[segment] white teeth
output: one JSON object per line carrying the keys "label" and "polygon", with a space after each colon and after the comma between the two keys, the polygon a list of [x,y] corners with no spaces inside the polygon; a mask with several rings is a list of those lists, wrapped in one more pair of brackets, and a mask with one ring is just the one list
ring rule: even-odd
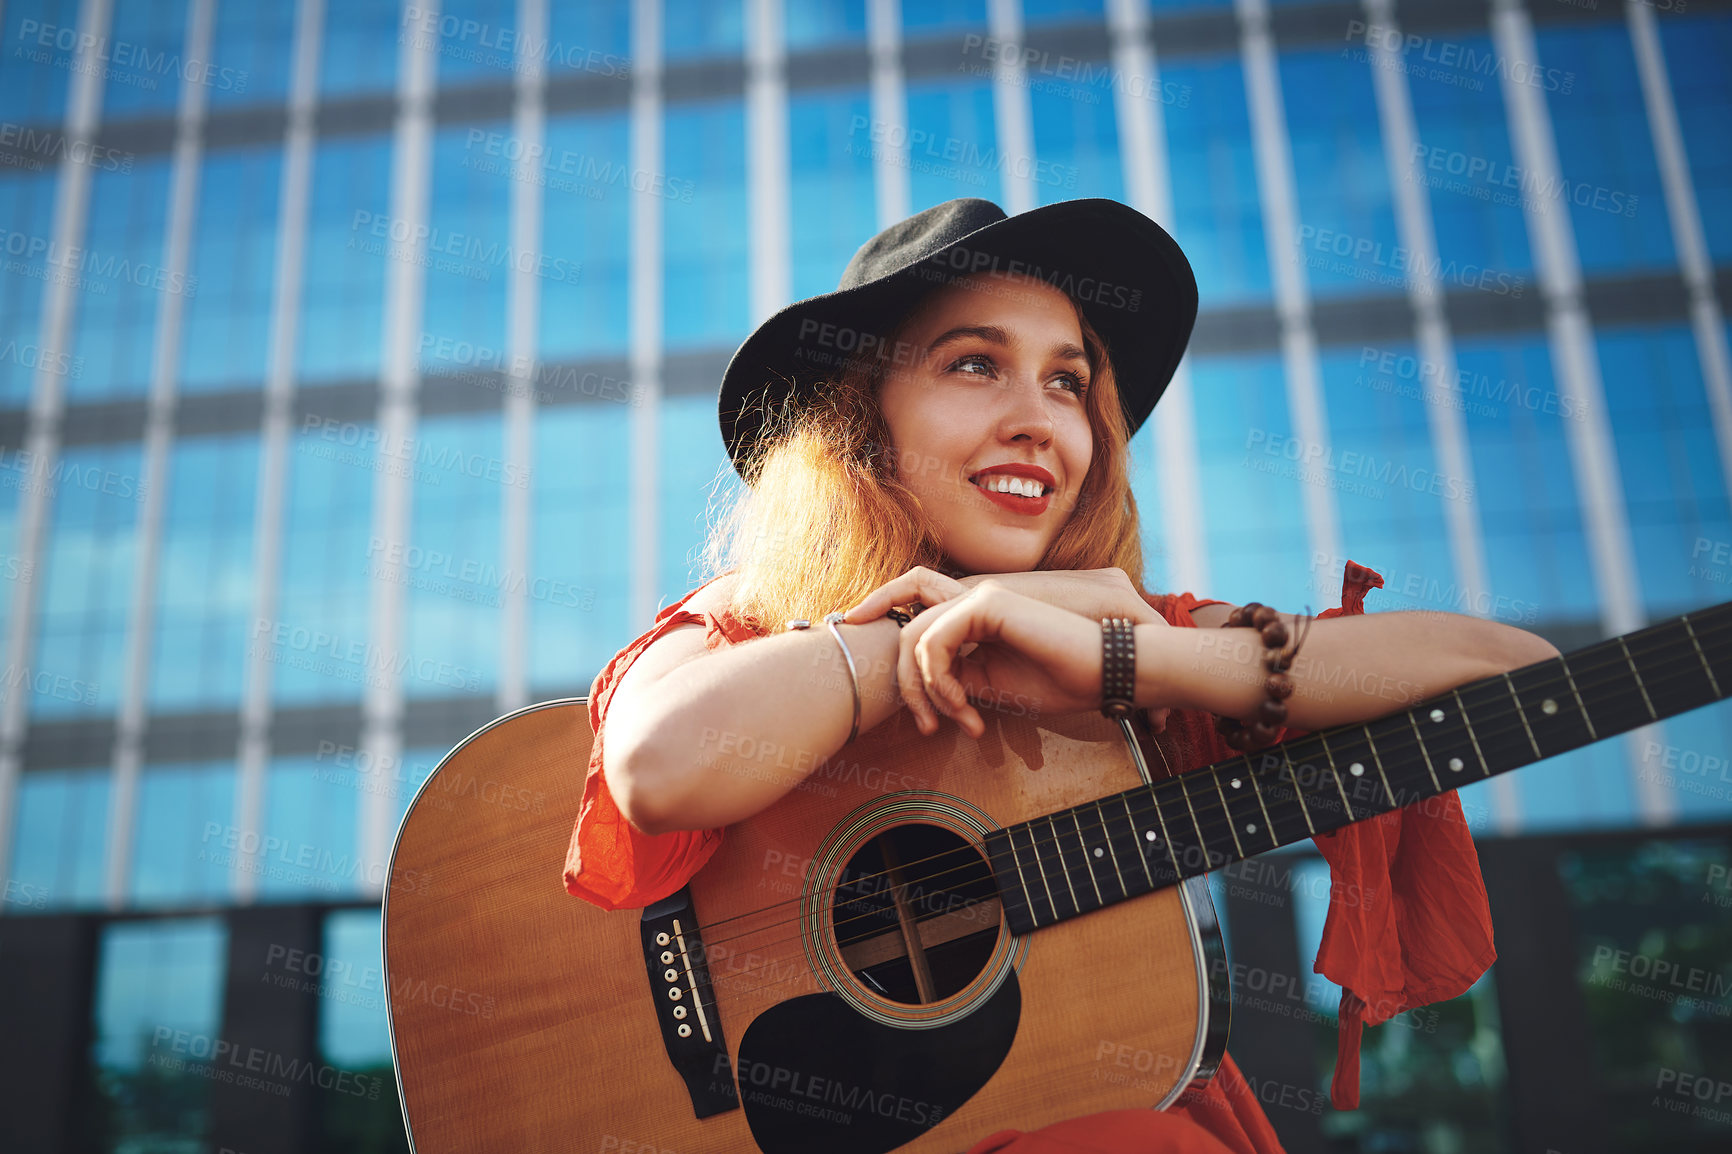
{"label": "white teeth", "polygon": [[994,475],[977,482],[982,487],[991,491],[1006,493],[1032,498],[1039,498],[1045,490],[1041,483],[1033,479],[1000,474]]}

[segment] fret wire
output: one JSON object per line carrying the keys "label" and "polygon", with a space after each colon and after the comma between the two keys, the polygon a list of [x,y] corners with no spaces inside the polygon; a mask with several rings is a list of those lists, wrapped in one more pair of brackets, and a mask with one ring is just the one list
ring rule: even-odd
{"label": "fret wire", "polygon": [[[1587,710],[1585,703],[1581,696],[1566,658],[1560,654],[1558,660],[1564,671],[1572,692],[1576,699],[1584,721],[1587,726],[1591,740],[1598,741],[1599,739]],[[1626,661],[1630,660],[1626,649]],[[1525,713],[1523,719],[1525,725],[1526,721]],[[1649,710],[1652,715],[1651,704]],[[1644,689],[1644,698],[1647,696]]]}
{"label": "fret wire", "polygon": [[1248,754],[1241,753],[1241,759],[1245,762],[1246,770],[1246,775],[1252,786],[1260,808],[1265,818],[1265,827],[1269,832],[1272,843],[1272,848],[1277,848],[1281,844],[1275,830],[1274,824],[1268,810],[1255,776]]}
{"label": "fret wire", "polygon": [[1331,773],[1343,802],[1344,810],[1350,824],[1356,821],[1344,788],[1340,774],[1332,758],[1328,756],[1327,742],[1323,742],[1324,749]]}
{"label": "fret wire", "polygon": [[1161,827],[1162,839],[1174,868],[1176,879],[1183,879],[1185,875],[1177,857],[1175,847],[1165,822],[1163,813],[1152,786],[1147,789],[1158,822]]}
{"label": "fret wire", "polygon": [[1073,903],[1073,911],[1080,912],[1081,907],[1076,897],[1074,886],[1069,876],[1069,870],[1063,860],[1063,848],[1053,815],[1049,814],[1047,818],[1053,837],[1053,843],[1056,853],[1056,859],[1065,877],[1066,886],[1070,893]]}
{"label": "fret wire", "polygon": [[1687,614],[1680,617],[1690,638],[1716,697],[1720,699],[1724,697],[1695,633]]}
{"label": "fret wire", "polygon": [[1050,882],[1046,875],[1038,846],[1035,840],[1032,824],[1025,823],[1023,827],[1030,839],[1032,854],[1049,900],[1049,907],[1052,911],[1055,922],[1060,916],[1050,885]]}
{"label": "fret wire", "polygon": [[1283,746],[1283,762],[1287,769],[1292,782],[1295,795],[1299,802],[1308,829],[1312,836],[1316,836],[1316,829],[1311,817],[1298,780],[1296,770]]}
{"label": "fret wire", "polygon": [[1177,778],[1180,792],[1184,799],[1194,827],[1199,835],[1199,847],[1202,852],[1204,861],[1211,870],[1213,866],[1211,852],[1204,835],[1196,811],[1189,794],[1185,781],[1186,774],[1179,774]]}
{"label": "fret wire", "polygon": [[1482,751],[1464,703],[1457,689],[1452,689],[1451,693],[1455,700],[1477,757],[1481,764],[1484,777],[1491,777],[1491,771]]}
{"label": "fret wire", "polygon": [[1634,676],[1651,719],[1659,720],[1640,673],[1639,669],[1636,665],[1622,636],[1616,639]]}
{"label": "fret wire", "polygon": [[1075,807],[1070,812],[1079,837],[1079,844],[1081,848],[1085,863],[1090,875],[1090,881],[1095,891],[1097,899],[1103,907],[1107,904],[1099,889],[1098,882],[1094,877],[1093,866],[1093,855],[1089,852],[1084,834]]}
{"label": "fret wire", "polygon": [[1544,758],[1542,754],[1526,717],[1524,708],[1517,693],[1510,675],[1506,672],[1501,675],[1507,686],[1511,697],[1516,706],[1516,710],[1537,759]]}
{"label": "fret wire", "polygon": [[[1122,806],[1125,808],[1133,842],[1138,842],[1137,818],[1130,806],[1128,794],[1120,794],[1120,798]],[[1139,843],[1139,852],[1138,856],[1147,876],[1151,890],[1157,888],[1146,858]]]}
{"label": "fret wire", "polygon": [[1429,752],[1424,743],[1423,736],[1420,732],[1412,710],[1408,710],[1406,717],[1414,733],[1425,763],[1429,775],[1434,786],[1439,792],[1443,791],[1441,783],[1437,777],[1434,766],[1429,756]]}
{"label": "fret wire", "polygon": [[1031,920],[1038,928],[1038,920],[1031,894],[1016,851],[1013,838],[1007,828],[1006,833],[1006,840],[1010,848],[1010,855],[1020,883],[1025,893],[1025,902],[1029,911]]}
{"label": "fret wire", "polygon": [[[1380,763],[1374,757],[1374,762],[1377,766],[1380,779],[1385,787],[1386,795],[1389,799],[1392,808],[1400,808],[1400,804],[1396,799],[1389,781]],[[1339,772],[1328,744],[1326,737],[1323,733],[1318,733],[1318,737],[1323,746],[1326,756],[1330,763],[1332,770],[1335,770],[1339,779]]]}
{"label": "fret wire", "polygon": [[[1387,789],[1388,785],[1387,775],[1381,760],[1381,756],[1377,748],[1368,723],[1361,727],[1372,755],[1374,762],[1378,769],[1380,775],[1384,778]],[[1432,775],[1435,784],[1435,774]]]}
{"label": "fret wire", "polygon": [[1099,799],[1095,799],[1094,803],[1100,818],[1100,824],[1103,836],[1122,893],[1127,897],[1131,896],[1131,891],[1126,883],[1119,865],[1114,847],[1112,834],[1107,824],[1107,819]]}
{"label": "fret wire", "polygon": [[1247,856],[1236,830],[1236,819],[1231,810],[1218,774],[1211,775],[1221,799],[1224,814],[1226,815],[1229,832],[1232,836],[1236,850],[1240,859],[1244,859]]}

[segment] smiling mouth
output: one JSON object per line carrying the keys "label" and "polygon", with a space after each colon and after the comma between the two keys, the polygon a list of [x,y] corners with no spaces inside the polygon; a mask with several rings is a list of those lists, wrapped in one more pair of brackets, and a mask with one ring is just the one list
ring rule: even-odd
{"label": "smiling mouth", "polygon": [[[981,481],[971,481],[984,498],[1003,509],[1018,514],[1028,516],[1038,516],[1047,511],[1053,492],[1037,482],[1030,479],[990,476]],[[1002,489],[991,487],[995,482],[1002,486],[1006,481],[1011,482]]]}

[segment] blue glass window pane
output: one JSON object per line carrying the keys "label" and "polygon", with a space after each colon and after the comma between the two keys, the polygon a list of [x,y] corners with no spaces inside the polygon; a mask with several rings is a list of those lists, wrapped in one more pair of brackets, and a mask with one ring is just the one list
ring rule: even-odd
{"label": "blue glass window pane", "polygon": [[412,4],[405,9],[404,30],[423,44],[431,44],[437,55],[436,72],[439,86],[458,86],[509,80],[513,73],[519,31],[516,19],[517,0],[443,0],[436,19],[428,9],[421,9],[419,16],[411,17]]}
{"label": "blue glass window pane", "polygon": [[235,772],[232,763],[220,762],[191,765],[146,765],[139,779],[134,832],[134,855],[128,886],[132,903],[138,906],[177,906],[226,900],[231,892],[231,871],[264,867],[252,853],[259,848],[234,825]]}
{"label": "blue glass window pane", "polygon": [[[402,756],[402,768],[394,767],[390,770],[393,781],[400,780],[403,784],[398,796],[391,827],[395,835],[400,829],[404,818],[422,786],[440,762],[451,750],[446,746],[430,746],[406,750]],[[431,796],[426,802],[433,804]]]}
{"label": "blue glass window pane", "polygon": [[664,59],[669,62],[708,56],[741,55],[744,49],[743,0],[664,0],[662,14],[664,37]]}
{"label": "blue glass window pane", "polygon": [[867,0],[808,0],[802,3],[787,6],[784,10],[786,43],[792,51],[864,42],[867,34]]}
{"label": "blue glass window pane", "polygon": [[1368,66],[1331,50],[1281,53],[1279,68],[1289,129],[1300,224],[1294,252],[1276,258],[1300,262],[1311,288],[1319,296],[1356,296],[1374,293],[1404,294],[1407,270],[1397,238],[1379,121],[1366,113],[1376,105]]}
{"label": "blue glass window pane", "polygon": [[561,70],[579,71],[594,75],[623,77],[629,74],[631,0],[587,0],[580,4],[550,4],[547,11],[549,41],[541,55],[551,75],[558,75]]}
{"label": "blue glass window pane", "polygon": [[373,579],[406,585],[404,623],[405,651],[391,656],[404,692],[409,697],[437,697],[488,691],[497,683],[501,594],[513,577],[501,568],[501,514],[505,484],[528,484],[528,476],[502,460],[502,420],[496,411],[427,418],[418,427],[413,446],[414,478],[410,540],[399,558],[386,548],[375,557]]}
{"label": "blue glass window pane", "polygon": [[1732,57],[1732,13],[1667,13],[1668,18],[1658,21],[1673,97],[1708,248],[1713,261],[1723,264],[1732,261],[1732,149],[1727,149],[1725,126],[1732,121],[1732,89],[1724,63]]}
{"label": "blue glass window pane", "polygon": [[[1027,169],[1032,175],[1039,204],[1087,197],[1104,197],[1123,201],[1125,194],[1112,83],[1098,84],[1077,83],[1029,73],[1033,137],[1037,162]],[[1096,76],[1109,76],[1107,62],[1090,62]]]}
{"label": "blue glass window pane", "polygon": [[8,110],[9,117],[28,125],[53,125],[61,120],[76,45],[80,0],[14,0],[6,5],[5,20],[0,26],[0,106]]}
{"label": "blue glass window pane", "polygon": [[1161,65],[1160,80],[1174,218],[1165,224],[1187,254],[1197,279],[1202,309],[1267,301],[1271,294],[1269,258],[1263,227],[1243,73],[1236,54],[1231,56],[1186,58],[1180,66]]}
{"label": "blue glass window pane", "polygon": [[1597,346],[1629,524],[1632,552],[1649,616],[1655,620],[1727,599],[1724,582],[1712,579],[1714,545],[1703,548],[1702,542],[1732,542],[1732,529],[1724,478],[1695,342],[1686,326],[1599,329]]}
{"label": "blue glass window pane", "polygon": [[919,3],[901,3],[901,13],[905,38],[913,40],[956,29],[979,27],[983,32],[988,22],[987,0],[925,0]]}
{"label": "blue glass window pane", "polygon": [[416,25],[407,19],[401,0],[344,0],[325,7],[320,58],[319,90],[327,97],[395,89],[401,40],[415,34]]}
{"label": "blue glass window pane", "polygon": [[[1679,822],[1724,822],[1732,811],[1732,759],[1727,758],[1732,746],[1732,707],[1722,702],[1667,720],[1659,733],[1642,737],[1636,759],[1638,783],[1671,798]],[[1624,824],[1640,825],[1640,818],[1632,813]]]}
{"label": "blue glass window pane", "polygon": [[717,500],[726,501],[724,494],[739,483],[722,443],[716,419],[716,404],[713,397],[683,396],[665,398],[661,406],[661,483],[658,499],[661,511],[661,531],[658,545],[660,570],[657,592],[660,605],[670,604],[705,579],[701,557],[707,530],[707,507],[713,491]]}
{"label": "blue glass window pane", "polygon": [[200,1148],[210,1130],[209,1089],[219,1071],[212,1063],[213,1048],[220,1035],[228,943],[226,926],[217,918],[109,922],[101,929],[94,1010],[93,1073],[115,1150],[191,1150]]}
{"label": "blue glass window pane", "polygon": [[154,113],[173,113],[179,101],[182,71],[191,67],[185,59],[188,0],[138,0],[113,6],[105,49],[98,58],[106,73],[103,102],[103,120],[121,120]]}
{"label": "blue glass window pane", "polygon": [[664,344],[667,349],[734,347],[748,333],[748,239],[743,108],[738,102],[670,105],[665,119],[665,157],[681,159],[680,175],[692,183],[691,195],[664,201]]}
{"label": "blue glass window pane", "polygon": [[1536,38],[1564,186],[1557,193],[1567,199],[1582,269],[1587,273],[1669,267],[1676,259],[1633,50],[1626,26],[1620,21],[1537,30]]}
{"label": "blue glass window pane", "polygon": [[154,360],[156,319],[165,291],[191,297],[197,294],[196,280],[171,274],[163,267],[169,171],[166,159],[140,160],[131,171],[99,170],[93,174],[84,246],[77,254],[65,253],[57,260],[61,274],[77,276],[79,291],[74,309],[72,352],[83,359],[83,373],[68,378],[68,400],[104,400],[147,393]]}
{"label": "blue glass window pane", "polygon": [[258,466],[258,436],[249,434],[192,438],[177,441],[169,464],[156,596],[148,702],[153,709],[191,711],[239,706],[249,639],[254,632],[253,523]]}
{"label": "blue glass window pane", "polygon": [[[1311,563],[1301,490],[1281,449],[1292,437],[1281,363],[1276,355],[1234,357],[1195,357],[1190,361],[1196,418],[1204,528],[1214,589],[1191,592],[1240,604],[1252,599],[1278,605],[1316,604],[1307,579]],[[1247,428],[1247,413],[1257,414],[1256,427]]]}
{"label": "blue glass window pane", "polygon": [[[1569,449],[1567,424],[1586,416],[1557,385],[1544,334],[1460,338],[1456,344],[1457,380],[1454,387],[1471,449],[1490,601],[1480,614],[1526,629],[1541,621],[1582,623],[1598,621],[1598,596],[1593,581],[1582,511]],[[1422,393],[1442,376],[1440,371],[1414,361],[1369,364],[1366,368],[1381,389]]]}
{"label": "blue glass window pane", "polygon": [[[314,156],[301,302],[298,372],[301,379],[351,379],[376,375],[380,363],[384,287],[388,265],[400,240],[393,240],[393,219],[389,208],[390,138],[334,138],[319,143]],[[407,226],[397,226],[397,237],[407,236]]]}
{"label": "blue glass window pane", "polygon": [[[623,112],[552,116],[546,124],[544,161],[488,156],[490,162],[514,165],[519,177],[539,163],[544,170],[533,179],[544,180],[541,247],[548,268],[561,274],[541,277],[538,347],[542,361],[569,361],[590,356],[624,356],[631,328],[628,319],[630,222],[634,184],[631,171],[628,119]],[[659,186],[676,198],[688,187],[683,181],[664,181]],[[482,151],[506,150],[490,138],[479,143]]]}
{"label": "blue glass window pane", "polygon": [[[509,224],[510,180],[473,166],[478,156],[468,144],[474,134],[508,133],[508,125],[496,122],[443,130],[435,135],[423,313],[425,326],[420,338],[422,365],[427,372],[473,372],[477,367],[495,368],[503,364],[506,289],[514,268],[521,261],[559,279],[577,275],[567,265],[537,264],[535,253],[518,254],[512,250]],[[454,350],[472,346],[478,351],[465,356]]]}
{"label": "blue glass window pane", "polygon": [[44,295],[51,283],[47,256],[52,240],[56,170],[47,157],[42,158],[46,171],[36,175],[12,175],[0,181],[0,301],[0,406],[19,409],[28,405],[37,372],[42,369],[62,378],[83,376],[85,361],[66,350],[44,350],[40,344],[40,327]]}
{"label": "blue glass window pane", "polygon": [[[1524,199],[1532,201],[1540,211],[1562,212],[1565,200],[1539,185],[1515,160],[1506,111],[1498,84],[1464,85],[1415,81],[1409,85],[1418,138],[1410,155],[1399,160],[1402,179],[1421,185],[1428,199],[1440,261],[1467,263],[1524,276],[1530,282],[1533,267],[1523,206]],[[1496,59],[1489,37],[1451,37],[1476,58]]]}
{"label": "blue glass window pane", "polygon": [[[254,0],[218,0],[212,36],[210,65],[186,72],[189,80],[195,77],[208,87],[211,107],[282,101],[287,96],[295,27],[295,4],[258,3]],[[326,5],[327,20],[332,6]]]}
{"label": "blue glass window pane", "polygon": [[104,894],[111,771],[102,769],[32,771],[23,775],[18,783],[12,858],[4,891],[4,913],[9,914],[100,906]]}
{"label": "blue glass window pane", "polygon": [[316,400],[296,431],[288,458],[277,616],[250,632],[249,645],[266,647],[264,660],[273,686],[272,697],[279,706],[358,700],[369,675],[370,572],[382,558],[372,536],[372,494],[380,466],[377,427],[319,415]]}
{"label": "blue glass window pane", "polygon": [[835,290],[844,266],[861,244],[876,232],[870,106],[865,92],[801,92],[790,99],[792,298],[796,300]]}
{"label": "blue glass window pane", "polygon": [[[1338,605],[1344,564],[1348,558],[1377,569],[1387,585],[1368,596],[1368,610],[1421,609],[1449,612],[1470,612],[1455,576],[1448,541],[1445,502],[1474,499],[1475,480],[1441,471],[1432,449],[1426,403],[1421,397],[1378,388],[1378,378],[1365,370],[1370,358],[1366,349],[1331,347],[1320,355],[1329,446],[1314,445],[1296,437],[1284,437],[1277,446],[1271,433],[1255,450],[1261,464],[1278,463],[1283,475],[1327,489],[1337,508],[1344,558],[1311,557],[1312,603],[1324,608]],[[1411,358],[1412,347],[1394,344],[1374,352]],[[1260,422],[1252,421],[1252,438]]]}
{"label": "blue glass window pane", "polygon": [[277,239],[281,152],[274,148],[215,152],[205,157],[198,200],[198,218],[193,229],[190,269],[202,290],[186,302],[182,320],[180,389],[191,392],[261,386],[267,370]]}
{"label": "blue glass window pane", "polygon": [[357,824],[361,788],[389,787],[389,782],[379,782],[374,775],[354,772],[354,766],[339,767],[332,756],[273,759],[267,770],[263,823],[265,842],[257,883],[260,896],[292,900],[328,900],[344,894],[362,892],[370,881],[384,877],[381,868],[372,879],[358,855]]}
{"label": "blue glass window pane", "polygon": [[[907,148],[912,208],[917,212],[957,197],[979,197],[1003,203],[991,83],[987,80],[914,81],[908,85],[906,104],[908,119]],[[872,144],[879,148],[902,143],[893,138]]]}
{"label": "blue glass window pane", "polygon": [[50,531],[40,572],[30,710],[32,717],[57,718],[111,714],[118,708],[135,579],[136,531],[141,502],[138,444],[65,448],[57,461]]}
{"label": "blue glass window pane", "polygon": [[324,974],[320,987],[319,1049],[322,1060],[339,1068],[354,1070],[381,1065],[390,1068],[391,1056],[384,981],[380,914],[374,910],[337,910],[325,917],[323,946]]}
{"label": "blue glass window pane", "polygon": [[[536,416],[534,460],[550,464],[533,471],[528,677],[532,697],[538,700],[559,693],[584,692],[612,656],[634,636],[629,624],[631,533],[629,488],[618,481],[630,473],[630,410],[623,405],[583,404],[542,408]],[[561,468],[554,462],[583,462],[580,468]]]}
{"label": "blue glass window pane", "polygon": [[1022,0],[1023,17],[1026,24],[1059,23],[1071,24],[1092,22],[1099,23],[1105,19],[1104,0]]}

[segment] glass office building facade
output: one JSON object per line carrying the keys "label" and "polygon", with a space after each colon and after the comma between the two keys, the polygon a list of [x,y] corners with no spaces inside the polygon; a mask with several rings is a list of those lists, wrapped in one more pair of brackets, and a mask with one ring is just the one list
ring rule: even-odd
{"label": "glass office building facade", "polygon": [[[0,689],[0,1006],[12,1023],[0,1090],[16,1150],[403,1150],[385,1032],[377,908],[393,834],[419,782],[474,727],[529,702],[583,693],[611,655],[698,581],[707,509],[733,481],[715,424],[715,389],[735,344],[785,302],[831,289],[853,249],[879,227],[954,196],[986,196],[1013,212],[1079,196],[1125,200],[1168,226],[1196,267],[1202,312],[1180,377],[1133,447],[1152,587],[1296,607],[1334,605],[1348,557],[1384,574],[1366,607],[1472,613],[1531,628],[1566,649],[1724,600],[1732,588],[1732,362],[1724,302],[1732,292],[1732,7],[1707,0],[1215,0],[5,0],[0,9],[0,603],[7,681]],[[1732,1127],[1695,1088],[1732,1084],[1732,731],[1718,705],[1461,792],[1492,890],[1502,960],[1468,996],[1367,1032],[1364,1110],[1327,1110],[1336,990],[1308,972],[1327,902],[1327,872],[1304,852],[1235,868],[1217,880],[1243,999],[1232,1047],[1290,1150],[1723,1150]],[[211,1054],[244,1039],[296,1070],[256,1086],[216,1078]]]}

